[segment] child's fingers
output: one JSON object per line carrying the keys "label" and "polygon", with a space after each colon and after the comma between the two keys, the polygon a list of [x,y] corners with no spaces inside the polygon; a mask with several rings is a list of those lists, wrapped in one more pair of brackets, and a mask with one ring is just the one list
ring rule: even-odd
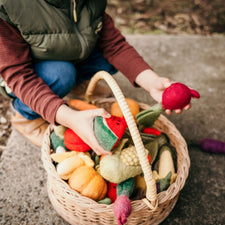
{"label": "child's fingers", "polygon": [[106,118],[110,118],[111,116],[112,115],[105,110],[106,109],[100,108],[98,109],[91,110],[91,112],[93,117],[100,116]]}
{"label": "child's fingers", "polygon": [[174,109],[175,113],[180,114],[182,113],[182,109],[175,109],[175,111]]}
{"label": "child's fingers", "polygon": [[183,108],[186,110],[187,110],[191,108],[191,103],[190,103]]}
{"label": "child's fingers", "polygon": [[172,111],[168,109],[166,109],[165,112],[167,115],[171,115],[172,113]]}

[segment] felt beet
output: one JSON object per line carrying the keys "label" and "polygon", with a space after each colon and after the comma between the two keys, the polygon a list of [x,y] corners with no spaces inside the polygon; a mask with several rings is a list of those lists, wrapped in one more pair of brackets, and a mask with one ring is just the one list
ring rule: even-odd
{"label": "felt beet", "polygon": [[120,195],[116,200],[113,207],[114,213],[117,218],[118,225],[122,225],[126,223],[127,221],[127,219],[131,212],[132,208],[130,200],[126,195]]}
{"label": "felt beet", "polygon": [[169,110],[181,109],[183,108],[190,103],[192,97],[195,98],[200,98],[200,94],[196,91],[192,89],[181,83],[177,82],[178,83],[174,83],[164,90],[162,97],[162,105],[164,109],[171,109]]}
{"label": "felt beet", "polygon": [[73,130],[68,128],[65,132],[64,135],[64,142],[67,149],[74,151],[85,152],[90,150],[91,149],[90,146],[85,143]]}
{"label": "felt beet", "polygon": [[199,140],[197,143],[197,144],[200,148],[202,150],[206,152],[210,153],[225,154],[225,142],[224,142],[217,140],[206,138],[205,139]]}

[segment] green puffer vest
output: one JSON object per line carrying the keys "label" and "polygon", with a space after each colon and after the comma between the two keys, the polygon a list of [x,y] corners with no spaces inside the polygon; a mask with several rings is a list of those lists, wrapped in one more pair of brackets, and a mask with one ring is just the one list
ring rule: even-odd
{"label": "green puffer vest", "polygon": [[[26,42],[30,44],[33,57],[39,60],[65,60],[78,62],[88,57],[95,46],[99,35],[98,34],[102,27],[102,16],[104,11],[105,11],[107,0],[28,0],[0,0],[0,17],[9,23],[18,28]],[[75,13],[73,10],[75,6]]]}

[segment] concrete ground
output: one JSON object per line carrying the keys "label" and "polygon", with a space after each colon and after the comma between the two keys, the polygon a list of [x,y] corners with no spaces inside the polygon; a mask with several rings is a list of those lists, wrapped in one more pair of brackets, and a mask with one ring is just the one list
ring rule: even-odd
{"label": "concrete ground", "polygon": [[[198,36],[170,36],[166,35],[158,36],[153,36],[149,35],[143,36],[133,35],[127,37],[128,40],[154,69],[159,75],[168,77],[172,80],[182,82],[199,91],[201,95],[200,100],[193,100],[191,110],[183,112],[181,115],[175,115],[167,116],[176,126],[187,141],[198,140],[204,138],[211,138],[225,141],[225,103],[224,99],[225,93],[225,36],[204,37]],[[43,167],[41,159],[41,153],[39,149],[24,139],[20,134],[13,130],[6,149],[2,155],[0,163],[0,224],[9,225],[39,225],[43,224],[48,225],[59,225],[68,224],[59,217],[49,202],[46,187],[46,173]],[[209,225],[220,225],[225,224],[225,213],[224,209],[225,197],[225,155],[220,155],[205,153],[193,146],[189,146],[189,151],[191,162],[190,173],[176,205],[172,212],[162,224]],[[132,87],[127,80],[118,73],[115,77],[124,93],[126,97],[133,98],[139,101],[151,104],[153,102],[146,92],[138,88]]]}

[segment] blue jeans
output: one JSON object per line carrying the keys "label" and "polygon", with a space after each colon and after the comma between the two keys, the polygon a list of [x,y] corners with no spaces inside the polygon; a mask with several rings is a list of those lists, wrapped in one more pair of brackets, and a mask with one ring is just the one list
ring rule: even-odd
{"label": "blue jeans", "polygon": [[[34,70],[37,75],[42,78],[43,81],[50,87],[53,92],[61,98],[65,96],[71,91],[75,84],[79,84],[86,80],[88,80],[97,72],[102,70],[106,71],[112,75],[118,71],[104,58],[102,53],[95,49],[91,55],[87,59],[80,63],[75,67],[73,63],[66,61],[44,61],[38,62],[34,64]],[[14,108],[24,117],[30,120],[35,119],[41,116],[35,112],[12,93],[10,95],[14,98],[13,103]]]}

